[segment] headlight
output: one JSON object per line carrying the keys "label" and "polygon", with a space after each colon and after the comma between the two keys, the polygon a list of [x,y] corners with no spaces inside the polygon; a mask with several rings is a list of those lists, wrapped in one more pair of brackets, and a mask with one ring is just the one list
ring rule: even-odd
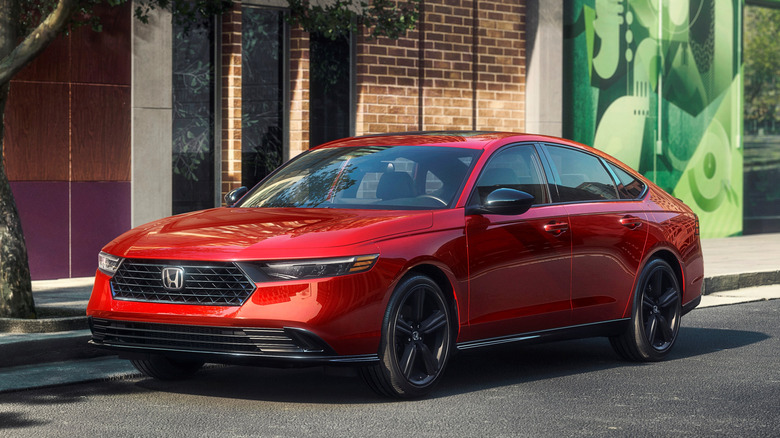
{"label": "headlight", "polygon": [[272,281],[297,280],[330,277],[362,272],[369,270],[378,258],[378,254],[337,258],[305,260],[267,262],[254,264],[246,263],[239,263],[255,282]]}
{"label": "headlight", "polygon": [[100,271],[109,276],[113,276],[123,260],[122,258],[115,256],[102,252],[100,252],[98,258],[98,267]]}

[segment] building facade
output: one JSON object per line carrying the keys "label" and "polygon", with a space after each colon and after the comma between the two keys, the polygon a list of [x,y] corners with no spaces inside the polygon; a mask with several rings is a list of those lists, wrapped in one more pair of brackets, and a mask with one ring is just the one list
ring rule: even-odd
{"label": "building facade", "polygon": [[[737,235],[751,222],[754,231],[772,231],[772,219],[759,224],[748,219],[742,187],[752,181],[744,169],[742,17],[752,8],[772,9],[774,2],[744,5],[742,0],[588,0],[566,1],[518,0],[423,0],[419,27],[397,40],[352,35],[333,41],[288,25],[284,0],[242,0],[228,14],[189,31],[172,24],[167,13],[156,13],[146,25],[134,19],[129,5],[102,11],[105,32],[97,34],[81,28],[59,39],[13,81],[6,121],[6,164],[25,230],[33,279],[93,276],[98,249],[122,231],[161,217],[221,205],[223,195],[234,187],[254,185],[281,163],[314,146],[336,138],[382,132],[429,130],[495,130],[532,132],[569,137],[615,155],[691,205],[701,217],[703,237]],[[766,128],[751,141],[761,144],[759,158],[774,152]],[[771,194],[758,194],[756,204],[773,206]],[[771,167],[757,172],[767,179],[777,170]]]}

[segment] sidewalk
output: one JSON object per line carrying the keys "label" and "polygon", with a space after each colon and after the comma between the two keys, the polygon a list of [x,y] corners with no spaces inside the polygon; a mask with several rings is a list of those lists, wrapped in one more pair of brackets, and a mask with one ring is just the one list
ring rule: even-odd
{"label": "sidewalk", "polygon": [[718,292],[765,285],[780,284],[780,233],[701,240],[705,264],[705,295]]}
{"label": "sidewalk", "polygon": [[[83,367],[97,367],[107,361],[106,368],[119,367],[131,373],[126,361],[98,357],[108,354],[87,344],[90,337],[85,311],[91,290],[93,281],[92,277],[57,280],[33,281],[33,290],[36,307],[40,320],[21,320],[0,318],[0,380],[7,380],[6,384],[0,383],[0,392],[22,388],[27,379],[37,380],[36,373],[32,368],[40,367],[44,376],[68,361],[83,361]],[[705,240],[702,241],[705,263],[705,294],[699,308],[773,299],[780,299],[780,233]],[[95,379],[104,374],[91,374],[86,372],[84,378]],[[21,383],[14,383],[14,375],[20,376]],[[106,372],[107,376],[116,377],[114,373]],[[44,379],[41,384],[52,384]]]}

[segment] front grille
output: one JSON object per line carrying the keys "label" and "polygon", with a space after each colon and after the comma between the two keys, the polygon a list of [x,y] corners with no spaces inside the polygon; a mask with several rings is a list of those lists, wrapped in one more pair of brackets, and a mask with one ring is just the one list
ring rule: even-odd
{"label": "front grille", "polygon": [[[125,259],[111,280],[112,291],[114,299],[147,302],[225,306],[241,306],[255,289],[255,284],[232,262],[172,262],[131,259]],[[163,283],[163,270],[167,267],[183,268],[183,286],[179,289],[168,289]]]}
{"label": "front grille", "polygon": [[245,328],[198,326],[151,323],[95,319],[91,323],[94,343],[102,346],[208,353],[220,353],[254,355],[270,355],[305,353],[322,353],[330,349],[321,341],[312,335],[279,328]]}

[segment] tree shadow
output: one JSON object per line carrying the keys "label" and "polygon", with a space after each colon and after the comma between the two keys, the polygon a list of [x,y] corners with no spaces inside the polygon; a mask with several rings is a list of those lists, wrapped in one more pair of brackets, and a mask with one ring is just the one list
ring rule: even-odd
{"label": "tree shadow", "polygon": [[15,429],[45,425],[51,422],[42,420],[28,418],[25,414],[14,412],[0,412],[0,431],[11,429]]}
{"label": "tree shadow", "polygon": [[[89,397],[107,395],[124,395],[138,392],[139,390],[125,381],[113,380],[95,384],[76,383],[72,384],[8,392],[0,394],[0,406],[10,407],[16,405],[37,406],[73,404],[85,402]],[[0,412],[0,436],[5,436],[3,431],[10,429],[20,429],[49,425],[53,421],[47,417],[35,417],[34,415],[43,416],[45,411],[36,410],[31,412],[14,412],[10,411]]]}

